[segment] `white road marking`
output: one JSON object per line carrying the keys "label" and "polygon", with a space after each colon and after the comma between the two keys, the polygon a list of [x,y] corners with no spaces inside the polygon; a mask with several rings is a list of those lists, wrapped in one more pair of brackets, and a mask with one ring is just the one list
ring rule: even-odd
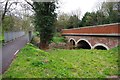
{"label": "white road marking", "polygon": [[19,51],[20,50],[17,50],[14,55],[16,55]]}

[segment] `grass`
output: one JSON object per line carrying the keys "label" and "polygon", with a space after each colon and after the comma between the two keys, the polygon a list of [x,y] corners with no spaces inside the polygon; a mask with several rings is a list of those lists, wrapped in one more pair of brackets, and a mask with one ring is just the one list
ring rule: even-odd
{"label": "grass", "polygon": [[61,33],[57,32],[56,34],[55,32],[54,38],[53,36],[52,42],[57,43],[65,42],[64,36],[63,38],[61,35]]}
{"label": "grass", "polygon": [[56,43],[60,43],[65,41],[64,38],[65,37],[53,37],[53,42]]}
{"label": "grass", "polygon": [[1,34],[0,39],[0,41],[4,40],[4,38]]}
{"label": "grass", "polygon": [[0,32],[0,49],[2,46],[3,41],[4,43],[4,37],[3,33],[1,34]]}
{"label": "grass", "polygon": [[0,41],[1,43],[4,39],[4,35],[2,34],[4,33],[0,34]]}
{"label": "grass", "polygon": [[84,49],[76,50],[68,50],[60,49],[50,50],[47,52],[40,50],[36,47],[31,44],[27,44],[25,48],[23,48],[20,52],[16,57],[16,58],[12,63],[10,67],[7,72],[6,71],[4,75],[3,73],[3,78],[105,78],[108,76],[116,75],[120,74],[118,72],[118,48],[115,48],[111,50],[82,50]]}

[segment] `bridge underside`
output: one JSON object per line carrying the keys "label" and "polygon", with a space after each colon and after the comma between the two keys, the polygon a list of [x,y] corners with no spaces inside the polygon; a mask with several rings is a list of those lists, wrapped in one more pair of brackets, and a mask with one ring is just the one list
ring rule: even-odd
{"label": "bridge underside", "polygon": [[78,48],[89,49],[91,49],[91,47],[86,41],[82,40],[78,42],[77,45]]}

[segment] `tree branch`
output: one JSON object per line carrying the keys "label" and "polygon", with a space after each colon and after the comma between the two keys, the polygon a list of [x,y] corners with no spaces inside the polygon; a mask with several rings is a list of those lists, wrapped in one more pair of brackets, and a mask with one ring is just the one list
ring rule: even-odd
{"label": "tree branch", "polygon": [[35,10],[34,6],[29,2],[26,0],[25,0],[27,3],[28,4],[32,7],[33,10]]}
{"label": "tree branch", "polygon": [[[12,4],[16,4],[17,5],[17,3],[19,3],[19,2],[13,2],[8,6],[8,2],[9,2],[9,0],[7,0],[5,5],[4,11],[2,15],[2,22],[4,20],[4,18],[7,11],[10,9],[10,7],[12,6]],[[8,8],[7,8],[8,7]]]}
{"label": "tree branch", "polygon": [[2,22],[4,19],[5,15],[7,11],[7,8],[9,0],[7,0],[5,6],[4,11],[2,15]]}

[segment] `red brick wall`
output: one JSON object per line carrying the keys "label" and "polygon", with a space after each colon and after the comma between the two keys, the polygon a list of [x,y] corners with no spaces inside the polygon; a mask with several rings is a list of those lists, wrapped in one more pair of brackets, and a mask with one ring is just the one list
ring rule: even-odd
{"label": "red brick wall", "polygon": [[73,29],[64,29],[62,30],[62,34],[85,34],[83,33],[88,34],[116,34],[120,33],[119,29],[120,31],[120,24],[110,24],[108,25],[100,25],[93,27],[85,27]]}

